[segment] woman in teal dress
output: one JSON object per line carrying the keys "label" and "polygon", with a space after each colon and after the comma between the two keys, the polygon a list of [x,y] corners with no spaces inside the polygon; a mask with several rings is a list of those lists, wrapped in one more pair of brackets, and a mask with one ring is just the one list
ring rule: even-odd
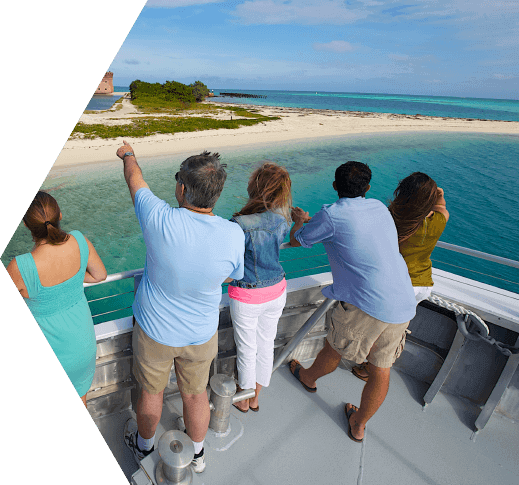
{"label": "woman in teal dress", "polygon": [[84,293],[83,282],[96,282],[103,281],[107,275],[104,265],[90,241],[78,231],[72,231],[68,234],[60,228],[61,212],[55,199],[47,193],[39,191],[27,211],[23,219],[24,225],[30,230],[35,245],[31,252],[16,257],[7,265],[7,270],[27,304],[30,310],[86,407],[86,394],[91,385],[95,371],[96,343],[94,327],[90,310]]}

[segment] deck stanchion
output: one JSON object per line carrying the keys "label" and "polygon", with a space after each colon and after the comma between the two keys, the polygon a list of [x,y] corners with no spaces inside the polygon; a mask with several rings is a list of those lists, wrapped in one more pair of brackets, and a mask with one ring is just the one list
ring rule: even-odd
{"label": "deck stanchion", "polygon": [[272,374],[276,371],[284,361],[310,331],[326,312],[335,304],[337,300],[330,299],[326,298],[305,323],[285,346],[274,362]]}
{"label": "deck stanchion", "polygon": [[193,478],[192,471],[190,465],[194,456],[194,446],[192,441],[186,433],[176,430],[171,430],[163,434],[159,441],[158,452],[161,459],[157,466],[156,473],[156,479],[158,484],[171,485],[169,484],[191,485]]}
{"label": "deck stanchion", "polygon": [[223,374],[216,374],[211,377],[210,382],[211,391],[210,398],[211,415],[209,425],[212,430],[218,433],[223,433],[227,431],[229,427],[231,405],[236,402],[246,399],[251,398],[255,396],[255,390],[251,389],[242,391],[236,395],[237,386],[233,378]]}

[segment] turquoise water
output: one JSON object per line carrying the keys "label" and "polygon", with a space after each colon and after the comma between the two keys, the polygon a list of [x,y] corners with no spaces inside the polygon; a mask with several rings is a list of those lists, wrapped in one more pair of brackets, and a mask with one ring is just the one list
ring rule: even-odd
{"label": "turquoise water", "polygon": [[214,89],[214,94],[218,96],[220,92],[231,92],[263,95],[267,98],[248,98],[218,97],[213,99],[218,102],[225,102],[260,105],[322,109],[415,115],[417,114],[442,117],[497,120],[519,121],[519,100],[513,100],[445,97],[432,96],[393,95],[383,94],[353,93],[307,92],[263,90]]}
{"label": "turquoise water", "polygon": [[[447,97],[443,96],[423,96],[363,93],[319,92],[260,90],[214,89],[214,95],[219,96],[220,92],[227,92],[266,95],[266,98],[250,98],[216,97],[215,101],[220,102],[301,108],[355,111],[416,115],[437,116],[441,117],[498,120],[519,121],[519,100]],[[110,101],[100,99],[108,96],[94,96],[86,109],[107,109],[112,105],[106,106]],[[128,92],[130,87],[120,86],[114,86],[114,92]],[[112,103],[119,99],[114,97]]]}
{"label": "turquoise water", "polygon": [[[224,190],[215,208],[216,214],[227,219],[245,203],[248,176],[261,161],[272,160],[286,167],[291,174],[294,203],[313,214],[325,203],[331,203],[337,198],[332,186],[335,168],[346,160],[357,160],[368,164],[373,172],[369,196],[387,203],[400,179],[415,171],[427,172],[443,189],[451,217],[440,240],[512,259],[519,260],[519,192],[516,181],[519,156],[519,136],[468,134],[403,134],[354,135],[322,140],[264,146],[260,148],[221,150],[221,160],[228,164],[228,176]],[[69,169],[54,170],[42,186],[58,200],[63,214],[63,226],[65,230],[79,229],[92,241],[110,273],[144,267],[145,248],[119,161]],[[433,253],[434,267],[519,293],[519,270],[437,248]],[[139,158],[146,181],[157,196],[176,207],[174,174],[185,156]],[[284,250],[281,257],[288,279],[329,270],[328,262],[321,244],[309,250],[301,248]],[[31,250],[31,238],[21,223],[2,256],[5,266],[14,256]],[[102,297],[107,290],[113,294],[128,290],[128,295],[119,297],[121,306],[131,306],[131,281],[87,289],[88,299]],[[97,312],[108,311],[109,304],[101,301],[93,304]]]}
{"label": "turquoise water", "polygon": [[[512,259],[518,259],[519,192],[515,186],[516,168],[519,152],[519,136],[451,134],[403,134],[348,136],[333,139],[272,145],[252,150],[231,149],[221,153],[223,161],[229,165],[226,187],[215,209],[220,216],[228,218],[245,203],[247,179],[250,173],[261,160],[270,159],[287,167],[292,176],[294,202],[312,214],[337,197],[331,185],[336,166],[347,160],[355,159],[369,164],[373,172],[372,189],[368,195],[387,202],[400,179],[417,170],[427,172],[444,188],[451,218],[441,240]],[[64,216],[63,225],[66,230],[80,229],[93,241],[110,274],[144,266],[145,249],[119,162],[54,171],[42,186],[58,199]],[[215,98],[221,102],[322,109],[394,113],[479,119],[519,120],[519,101],[511,100],[349,93],[329,93],[274,91],[242,91],[233,89],[228,91],[267,95],[261,99]],[[438,248],[432,253],[435,267],[519,293],[519,271]],[[173,174],[186,156],[139,159],[147,181],[156,194],[175,207]],[[108,294],[126,293],[113,299],[90,302],[94,313],[109,312],[114,306],[124,309],[114,314],[97,317],[96,322],[131,314],[132,281],[125,281],[87,289],[88,300],[103,298]],[[309,250],[291,249],[282,251],[282,261],[288,279],[329,270],[328,262],[321,244]],[[6,265],[14,255],[29,251],[33,243],[21,224],[1,257]],[[94,96],[86,109],[108,109],[119,96]],[[128,91],[128,87],[114,86],[116,92]]]}

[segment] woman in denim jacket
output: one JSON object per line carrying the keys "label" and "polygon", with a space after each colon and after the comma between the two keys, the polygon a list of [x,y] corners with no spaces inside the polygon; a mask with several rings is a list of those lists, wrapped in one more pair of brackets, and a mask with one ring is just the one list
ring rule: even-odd
{"label": "woman in denim jacket", "polygon": [[286,283],[284,270],[279,262],[280,247],[291,226],[290,208],[292,203],[291,196],[291,181],[287,170],[271,162],[266,162],[253,172],[249,180],[248,189],[249,200],[241,210],[233,215],[232,221],[240,225],[245,234],[245,268],[243,280],[232,280],[228,289],[231,316],[234,328],[234,337],[237,348],[237,361],[239,390],[256,388],[255,397],[233,405],[242,412],[259,410],[258,396],[261,388],[269,385],[272,372],[274,341],[277,331],[277,325],[286,301]]}

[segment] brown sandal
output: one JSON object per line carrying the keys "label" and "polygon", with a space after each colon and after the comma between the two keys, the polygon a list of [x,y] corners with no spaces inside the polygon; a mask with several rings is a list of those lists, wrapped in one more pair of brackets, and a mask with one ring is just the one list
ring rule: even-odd
{"label": "brown sandal", "polygon": [[352,406],[348,411],[347,406],[348,402],[345,406],[345,413],[347,420],[348,424],[348,428],[347,433],[349,438],[353,441],[357,443],[361,443],[363,442],[363,438],[361,439],[355,438],[352,433],[351,430],[350,418],[353,413],[358,411],[357,407],[353,405],[350,406]]}
{"label": "brown sandal", "polygon": [[352,368],[351,371],[356,377],[365,382],[367,382],[369,376],[364,376],[359,373],[359,371],[366,371],[366,369],[368,362],[366,362]]}

